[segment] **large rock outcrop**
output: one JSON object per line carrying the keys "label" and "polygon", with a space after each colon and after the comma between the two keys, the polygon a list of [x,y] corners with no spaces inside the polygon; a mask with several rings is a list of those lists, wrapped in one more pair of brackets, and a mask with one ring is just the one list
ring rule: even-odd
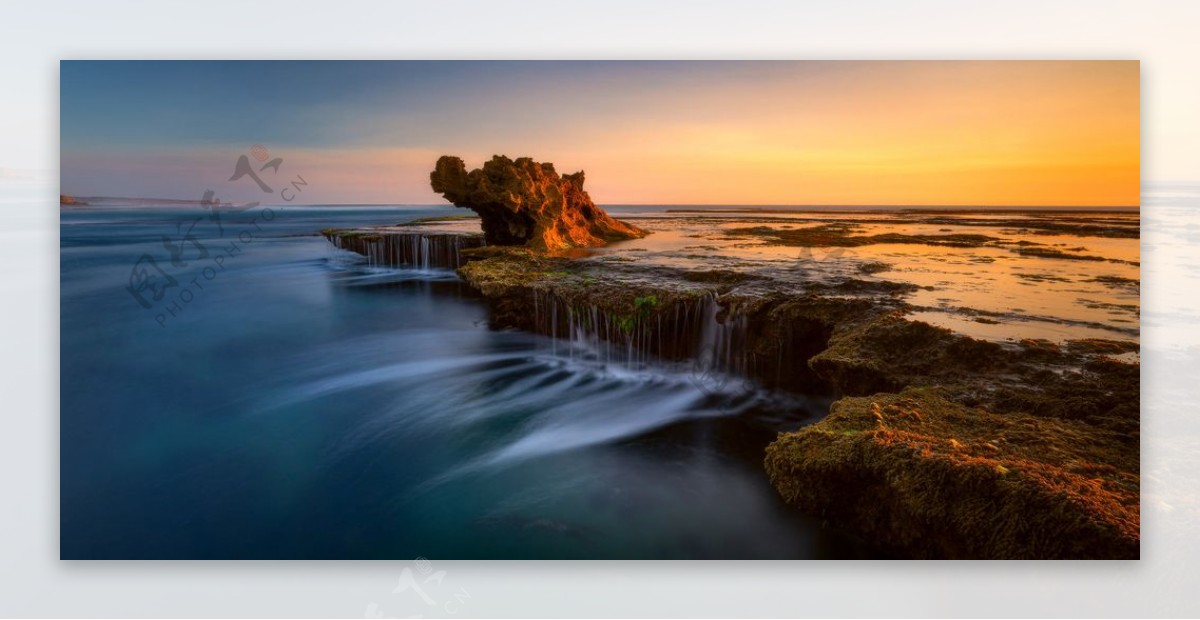
{"label": "large rock outcrop", "polygon": [[644,230],[613,218],[594,204],[583,187],[584,173],[558,175],[551,163],[540,163],[526,157],[513,160],[498,154],[480,168],[468,172],[462,159],[451,156],[440,157],[430,177],[432,188],[456,206],[471,209],[480,216],[486,241],[490,245],[522,245],[538,250],[559,251],[575,247],[597,247],[615,241],[639,238],[648,234]]}

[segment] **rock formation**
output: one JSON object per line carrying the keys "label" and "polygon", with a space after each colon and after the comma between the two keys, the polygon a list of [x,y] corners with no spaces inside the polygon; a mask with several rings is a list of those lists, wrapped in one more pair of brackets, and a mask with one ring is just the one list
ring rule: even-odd
{"label": "rock formation", "polygon": [[[904,302],[883,284],[847,282],[827,288],[812,285],[802,294],[786,294],[746,273],[655,267],[635,262],[578,261],[538,254],[523,248],[489,247],[474,250],[458,274],[490,301],[489,325],[579,339],[614,342],[636,360],[641,351],[661,360],[692,360],[690,379],[695,388],[720,393],[762,387],[836,399],[830,414],[819,422],[780,434],[766,450],[764,464],[771,482],[784,501],[886,553],[912,558],[1131,559],[1139,558],[1139,366],[1105,358],[1137,349],[1136,343],[1074,341],[1064,346],[1034,340],[1003,345],[975,339],[901,316]],[[753,379],[750,386],[721,378],[725,373]],[[721,342],[731,343],[727,354],[716,355]]]}
{"label": "rock formation", "polygon": [[559,251],[575,247],[597,247],[615,241],[639,238],[647,235],[646,231],[613,218],[594,204],[583,187],[584,173],[558,175],[551,163],[540,163],[526,157],[513,160],[498,154],[480,168],[468,172],[461,158],[449,156],[440,157],[430,177],[432,188],[456,206],[471,209],[480,216],[486,241],[490,245],[524,245],[536,250]]}
{"label": "rock formation", "polygon": [[[797,429],[794,418],[780,419],[781,434],[765,450],[764,466],[772,485],[787,503],[887,554],[915,558],[1138,558],[1140,553],[1140,366],[1118,358],[1138,350],[1137,342],[1100,340],[987,342],[908,318],[911,284],[878,280],[811,281],[803,269],[732,270],[696,264],[680,267],[653,262],[576,260],[518,245],[477,247],[477,241],[454,254],[460,277],[487,298],[490,326],[583,341],[616,363],[639,365],[643,359],[678,361],[690,365],[689,383],[715,399],[775,389],[834,402],[828,417]],[[411,251],[389,249],[409,242],[393,231],[325,232],[338,246],[360,252],[372,260],[393,255],[412,265]],[[444,157],[438,169],[459,182],[446,198],[474,205],[468,185],[495,185],[486,166],[467,175],[458,159]],[[497,158],[499,169],[516,175],[540,164]],[[515,192],[505,198],[517,215],[525,205],[545,203]],[[821,227],[822,243],[844,232]],[[790,236],[800,248],[815,238]],[[540,183],[558,183],[551,169]]]}
{"label": "rock formation", "polygon": [[899,392],[844,398],[834,403],[830,414],[820,422],[780,436],[766,451],[765,465],[772,482],[785,501],[850,531],[881,548],[905,557],[951,559],[1138,559],[1140,538],[1138,450],[1136,439],[1123,441],[1111,428],[1086,421],[1018,412],[997,413],[950,400],[937,388],[909,388]]}

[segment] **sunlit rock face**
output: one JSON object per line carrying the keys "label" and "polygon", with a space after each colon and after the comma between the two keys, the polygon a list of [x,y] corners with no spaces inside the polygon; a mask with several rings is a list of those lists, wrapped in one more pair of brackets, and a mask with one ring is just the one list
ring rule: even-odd
{"label": "sunlit rock face", "polygon": [[430,176],[432,188],[456,206],[471,209],[480,216],[486,241],[490,245],[521,245],[540,250],[555,251],[578,247],[603,246],[610,242],[644,237],[648,232],[613,218],[594,204],[583,187],[584,172],[559,176],[552,163],[540,163],[526,157],[513,160],[498,154],[480,168],[468,172],[461,158],[442,155]]}

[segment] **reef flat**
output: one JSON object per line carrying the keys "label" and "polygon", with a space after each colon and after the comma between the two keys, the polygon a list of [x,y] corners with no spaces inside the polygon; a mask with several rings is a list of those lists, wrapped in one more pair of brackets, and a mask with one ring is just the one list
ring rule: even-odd
{"label": "reef flat", "polygon": [[691,363],[699,379],[718,391],[743,380],[761,389],[834,399],[829,415],[811,425],[783,430],[764,452],[764,470],[784,501],[893,555],[926,558],[1137,558],[1139,551],[1139,393],[1136,213],[785,213],[741,212],[664,212],[627,218],[643,235],[571,252],[547,251],[540,242],[490,244],[477,219],[429,221],[375,229],[322,231],[333,244],[368,258],[372,265],[452,269],[488,301],[491,327],[524,330],[579,342],[620,364]]}

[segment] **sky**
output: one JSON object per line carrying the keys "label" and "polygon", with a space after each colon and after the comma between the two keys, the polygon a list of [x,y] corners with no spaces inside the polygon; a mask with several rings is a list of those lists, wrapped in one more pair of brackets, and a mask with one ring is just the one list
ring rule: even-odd
{"label": "sky", "polygon": [[429,188],[428,174],[440,154],[458,155],[474,168],[496,153],[553,162],[559,172],[587,171],[586,189],[599,204],[937,205],[1130,206],[1139,204],[1139,64],[1135,61],[750,61],[560,62],[538,61],[62,61],[60,69],[61,190],[72,195],[198,199],[209,188],[225,199],[270,201],[247,179],[230,182],[238,158],[259,144],[283,164],[260,175],[275,192],[299,175],[306,183],[290,194],[299,203],[438,204],[442,199]]}

